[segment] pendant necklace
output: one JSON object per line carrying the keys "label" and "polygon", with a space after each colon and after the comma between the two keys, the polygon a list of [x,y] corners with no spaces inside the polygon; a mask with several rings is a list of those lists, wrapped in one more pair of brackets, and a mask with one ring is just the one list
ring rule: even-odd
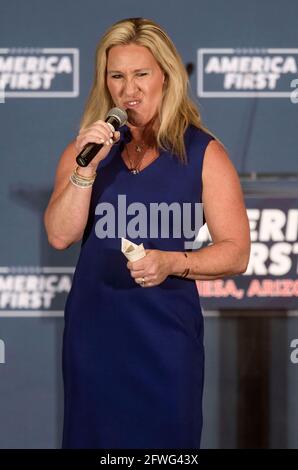
{"label": "pendant necklace", "polygon": [[[125,147],[127,156],[130,166],[129,171],[133,174],[135,175],[140,173],[140,171],[139,169],[143,160],[145,155],[145,150],[142,156],[135,166],[133,166],[129,155],[127,146]],[[142,151],[143,150],[141,145],[137,144],[136,143],[135,149],[137,153],[141,153]]]}

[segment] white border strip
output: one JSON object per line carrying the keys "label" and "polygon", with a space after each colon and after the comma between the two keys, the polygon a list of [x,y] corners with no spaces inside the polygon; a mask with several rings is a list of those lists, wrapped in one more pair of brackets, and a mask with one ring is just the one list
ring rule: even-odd
{"label": "white border strip", "polygon": [[237,98],[241,97],[248,98],[252,97],[257,98],[269,98],[273,97],[278,98],[290,98],[291,96],[291,92],[269,92],[265,93],[255,92],[238,92],[233,92],[201,92],[200,97],[207,97],[228,98]]}
{"label": "white border strip", "polygon": [[61,317],[65,316],[63,311],[45,311],[35,310],[37,311],[31,310],[26,311],[18,310],[20,311],[15,310],[9,311],[1,311],[0,309],[0,318],[27,318],[25,317],[31,318],[36,317],[40,318]]}
{"label": "white border strip", "polygon": [[3,265],[0,269],[0,274],[26,275],[31,274],[35,275],[42,274],[58,274],[62,273],[67,274],[73,274],[76,268],[68,266],[64,267],[58,266],[60,267],[42,266],[43,267],[35,266],[16,266],[18,267],[10,266],[8,267]]}
{"label": "white border strip", "polygon": [[[271,316],[271,310],[262,309],[262,314],[258,313],[261,309],[246,309],[244,314],[239,310],[235,309],[235,310],[230,309],[229,312],[233,312],[228,314],[226,313],[222,314],[221,311],[207,311],[209,310],[203,311],[203,317],[228,318],[228,319],[244,317],[248,317],[255,318],[259,317],[278,318],[298,317],[298,310],[284,310],[285,314],[278,315],[275,313]],[[275,312],[283,309],[274,309],[274,313]]]}

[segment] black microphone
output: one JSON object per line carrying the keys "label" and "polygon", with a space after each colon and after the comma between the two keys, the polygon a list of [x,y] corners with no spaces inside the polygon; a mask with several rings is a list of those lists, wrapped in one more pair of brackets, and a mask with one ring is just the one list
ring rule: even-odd
{"label": "black microphone", "polygon": [[[87,143],[84,147],[80,153],[76,158],[76,162],[77,162],[79,166],[84,167],[88,166],[88,165],[104,145],[104,143],[99,144],[97,143]],[[107,115],[105,121],[113,126],[115,132],[120,127],[126,123],[128,117],[126,111],[120,108],[115,107],[110,110]]]}

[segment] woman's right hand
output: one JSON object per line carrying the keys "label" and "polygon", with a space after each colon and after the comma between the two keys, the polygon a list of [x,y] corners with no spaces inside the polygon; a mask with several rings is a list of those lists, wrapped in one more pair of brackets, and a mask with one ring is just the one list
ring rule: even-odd
{"label": "woman's right hand", "polygon": [[106,157],[111,149],[112,145],[117,142],[120,138],[120,131],[113,132],[109,124],[102,120],[98,120],[88,127],[80,130],[80,131],[75,141],[75,145],[78,155],[87,144],[92,143],[103,144],[103,146],[92,160],[88,165],[88,168],[93,168],[91,169],[96,170],[98,163]]}

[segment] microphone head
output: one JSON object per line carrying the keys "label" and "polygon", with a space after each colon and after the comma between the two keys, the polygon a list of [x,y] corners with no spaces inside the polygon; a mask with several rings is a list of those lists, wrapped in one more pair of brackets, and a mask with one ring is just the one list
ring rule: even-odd
{"label": "microphone head", "polygon": [[117,107],[113,107],[115,108],[110,109],[107,115],[106,120],[110,119],[108,118],[116,119],[117,123],[118,121],[118,126],[116,127],[120,127],[123,126],[126,122],[128,118],[128,116],[125,110],[122,109]]}

